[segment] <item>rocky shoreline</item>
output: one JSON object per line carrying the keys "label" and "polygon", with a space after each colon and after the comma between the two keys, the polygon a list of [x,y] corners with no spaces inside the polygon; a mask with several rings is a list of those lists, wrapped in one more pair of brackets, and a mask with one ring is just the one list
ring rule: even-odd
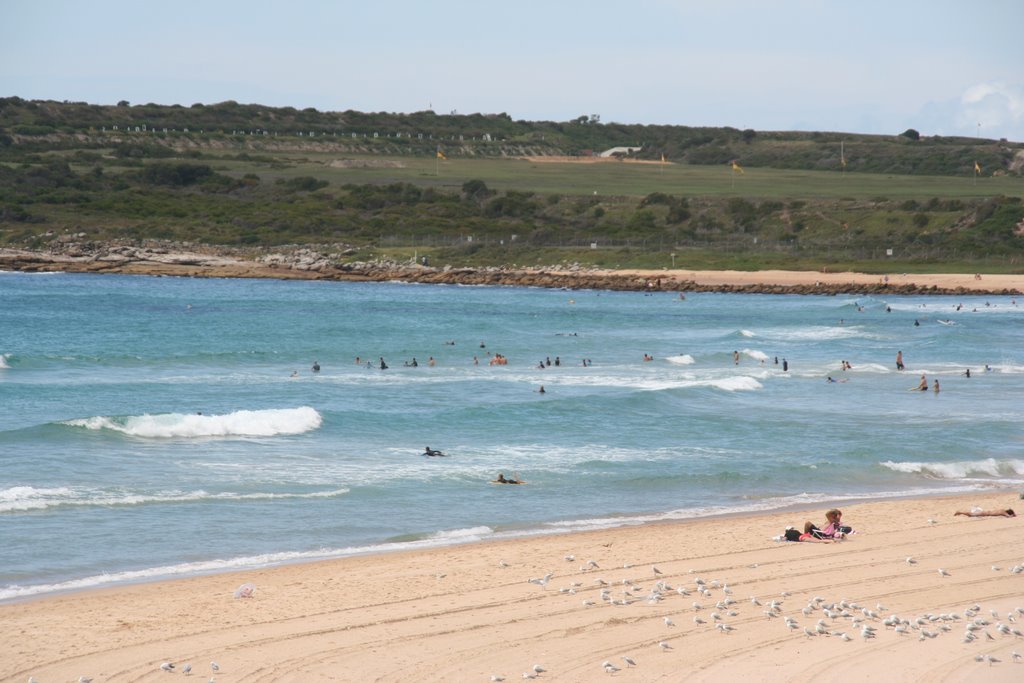
{"label": "rocky shoreline", "polygon": [[178,243],[146,242],[144,246],[66,241],[43,251],[0,249],[0,270],[29,272],[112,273],[163,276],[292,279],[355,281],[395,281],[435,284],[518,286],[569,289],[594,289],[624,291],[719,292],[779,294],[960,294],[1019,295],[1024,293],[1024,286],[981,285],[980,280],[968,286],[946,286],[916,282],[891,282],[877,276],[845,278],[836,273],[812,282],[782,283],[749,272],[735,282],[702,282],[695,271],[618,271],[578,266],[550,267],[436,267],[385,260],[365,261],[345,261],[354,251],[328,252],[302,247],[259,253]]}

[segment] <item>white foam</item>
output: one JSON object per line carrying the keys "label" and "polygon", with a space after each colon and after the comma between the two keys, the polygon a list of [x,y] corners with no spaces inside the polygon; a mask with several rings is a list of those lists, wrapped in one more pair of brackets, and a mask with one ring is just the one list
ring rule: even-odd
{"label": "white foam", "polygon": [[919,474],[929,478],[953,480],[957,479],[961,480],[974,479],[981,477],[990,478],[1018,478],[1024,475],[1024,460],[997,460],[992,457],[984,460],[948,462],[902,462],[886,461],[879,464],[893,471],[911,474]]}
{"label": "white foam", "polygon": [[866,336],[862,328],[854,325],[847,326],[811,326],[792,329],[774,329],[763,332],[763,336],[776,340],[791,341],[827,341]]}
{"label": "white foam", "polygon": [[672,356],[666,357],[666,361],[670,363],[681,365],[689,365],[695,363],[695,359],[691,355],[687,354],[680,354],[682,355]]}
{"label": "white foam", "polygon": [[758,380],[753,377],[747,376],[735,376],[720,379],[710,380],[696,384],[709,386],[726,391],[751,391],[763,388],[763,385]]}
{"label": "white foam", "polygon": [[202,490],[188,492],[172,491],[145,494],[125,492],[114,492],[91,489],[74,489],[66,487],[50,488],[35,488],[28,485],[0,490],[0,513],[13,513],[69,506],[83,506],[108,507],[197,502],[212,500],[220,502],[287,499],[309,499],[337,497],[348,493],[350,489],[340,489],[303,493],[258,492],[248,493],[221,492],[213,493]]}
{"label": "white foam", "polygon": [[11,354],[0,354],[0,369],[6,369],[11,368],[7,362]]}
{"label": "white foam", "polygon": [[[934,489],[904,490],[841,495],[818,493],[802,493],[789,496],[767,498],[754,502],[731,506],[711,506],[680,509],[653,514],[557,521],[544,525],[549,529],[567,533],[575,531],[610,528],[671,520],[678,520],[741,513],[764,512],[792,507],[857,500],[867,500],[932,495],[938,493],[965,492],[977,490],[982,487],[974,485]],[[523,535],[532,535],[541,532],[527,532]]]}
{"label": "white foam", "polygon": [[739,332],[741,336],[748,337],[753,337],[757,336],[754,332],[745,329],[741,329]]}
{"label": "white foam", "polygon": [[484,537],[494,535],[494,530],[490,527],[484,525],[475,527],[442,531],[431,535],[428,540],[447,541],[454,542],[471,541],[480,540]]}
{"label": "white foam", "polygon": [[107,429],[133,436],[148,438],[172,438],[291,435],[304,433],[319,428],[322,423],[322,416],[310,406],[291,409],[244,410],[221,415],[184,414],[179,413],[133,416],[121,418],[100,416],[67,421],[62,424],[94,430]]}
{"label": "white foam", "polygon": [[765,353],[759,350],[751,349],[743,349],[742,353],[756,360],[761,361],[767,361],[769,357]]}

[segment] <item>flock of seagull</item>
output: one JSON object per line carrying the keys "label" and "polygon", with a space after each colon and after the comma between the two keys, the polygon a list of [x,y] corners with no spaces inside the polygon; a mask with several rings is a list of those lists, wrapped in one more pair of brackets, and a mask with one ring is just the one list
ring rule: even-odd
{"label": "flock of seagull", "polygon": [[[982,606],[974,604],[960,611],[936,614],[930,612],[911,617],[903,617],[890,611],[880,603],[870,608],[845,599],[832,600],[816,595],[795,613],[809,619],[818,618],[812,625],[802,625],[795,615],[785,615],[783,605],[791,593],[783,590],[777,598],[763,600],[750,595],[749,604],[761,610],[767,620],[779,619],[786,629],[805,638],[829,637],[848,642],[858,637],[865,641],[875,639],[880,630],[890,631],[898,637],[917,636],[918,641],[925,641],[953,631],[956,624],[964,624],[962,643],[1024,638],[1024,631],[1016,624],[1024,618],[1024,607],[1017,607],[1001,616],[996,609],[989,610],[990,618],[982,615]],[[600,604],[622,607],[637,603],[657,605],[673,597],[692,598],[692,621],[698,628],[711,626],[723,634],[729,634],[738,628],[727,619],[740,616],[740,602],[727,582],[716,579],[708,581],[698,576],[688,580],[685,585],[672,586],[663,578],[664,574],[657,566],[650,566],[652,585],[648,590],[641,587],[638,580],[626,578],[611,582],[601,578],[592,578],[592,584],[599,589],[599,599],[582,598],[583,608],[594,608]],[[561,594],[574,595],[587,589],[581,580],[573,580],[568,586],[558,589]],[[528,579],[528,583],[547,589],[555,573],[551,572],[541,577]],[[975,655],[975,661],[995,665],[1003,661],[990,653]],[[600,665],[607,674],[615,674],[623,668],[610,660],[606,660]],[[590,560],[578,567],[581,574],[601,569],[596,561]],[[522,679],[535,679],[544,669],[536,664],[532,671],[523,672]],[[665,627],[670,630],[677,627],[673,617],[667,615],[662,617]],[[668,640],[660,640],[657,645],[663,653],[674,649]],[[1014,649],[1009,655],[1015,663],[1022,663],[1024,655]],[[636,660],[629,656],[621,655],[626,668],[637,666]],[[1012,566],[1011,574],[1024,574],[1024,564]],[[494,683],[505,681],[504,676],[495,673],[489,678]],[[949,571],[940,567],[936,572],[943,578],[952,576]],[[918,562],[912,557],[907,557],[905,563],[912,565]],[[567,562],[575,562],[574,555],[564,557]],[[989,631],[990,627],[998,634],[998,638]],[[1001,567],[993,566],[992,571],[999,571]],[[628,563],[623,569],[634,569]]]}
{"label": "flock of seagull", "polygon": [[[814,596],[797,612],[807,619],[819,618],[811,625],[802,625],[794,615],[785,615],[783,605],[791,593],[783,590],[778,597],[772,599],[749,596],[749,604],[760,609],[767,620],[780,619],[785,628],[806,638],[829,637],[848,642],[858,636],[865,641],[875,639],[881,628],[903,638],[916,634],[919,641],[925,641],[953,631],[956,624],[963,624],[962,643],[1024,637],[1024,631],[1016,624],[1024,618],[1024,607],[1017,607],[1001,616],[997,610],[991,609],[988,616],[982,616],[982,606],[974,604],[960,611],[935,614],[928,612],[909,619],[890,612],[880,603],[869,609],[847,599],[831,600],[821,596]],[[591,579],[594,588],[599,588],[598,600],[583,598],[583,608],[593,608],[602,605],[624,607],[636,603],[657,605],[675,596],[692,599],[692,621],[699,628],[709,625],[726,635],[738,629],[726,619],[740,616],[740,602],[727,582],[716,579],[708,581],[696,575],[684,585],[672,586],[663,578],[664,572],[656,566],[650,566],[654,586],[644,590],[637,581],[626,577],[612,583],[600,577]],[[636,660],[628,655],[621,655],[622,666],[606,659],[600,667],[609,675],[638,665]],[[574,580],[567,586],[559,589],[559,594],[572,595],[588,590],[582,580]],[[524,680],[535,680],[548,670],[535,663],[532,668],[521,675]],[[546,589],[556,573],[550,572],[541,577],[528,579],[528,583]],[[1003,662],[991,653],[975,655],[975,661],[994,665]],[[581,575],[601,569],[596,561],[589,560],[578,567]],[[158,667],[169,674],[179,672],[172,661],[165,661]],[[674,650],[669,640],[659,640],[656,646],[663,652]],[[676,624],[671,616],[666,615],[662,617],[666,629],[676,629]],[[1009,655],[1015,663],[1022,663],[1024,655],[1013,650]],[[1010,574],[1024,574],[1024,563],[1009,568]],[[186,662],[179,670],[184,675],[192,674],[192,665]],[[506,681],[504,675],[494,674],[489,677],[492,683]],[[82,675],[77,683],[92,683],[93,678]],[[946,569],[936,570],[941,578],[952,576]],[[213,675],[221,669],[216,662],[209,663]],[[918,564],[914,557],[906,557],[906,565]],[[574,555],[566,555],[565,562],[575,562]],[[633,565],[625,564],[623,570],[633,569]],[[35,677],[30,677],[27,683],[37,683]],[[508,568],[509,564],[503,561],[498,566]],[[992,571],[1001,571],[1000,567],[992,565]],[[998,638],[989,631],[990,627],[998,634]],[[208,683],[216,683],[212,675]]]}

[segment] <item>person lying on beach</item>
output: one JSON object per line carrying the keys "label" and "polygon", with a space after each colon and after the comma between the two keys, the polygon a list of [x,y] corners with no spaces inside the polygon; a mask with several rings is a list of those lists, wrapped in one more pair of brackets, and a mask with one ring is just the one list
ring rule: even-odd
{"label": "person lying on beach", "polygon": [[955,511],[954,516],[962,515],[972,517],[1016,517],[1015,513],[1012,509],[998,510],[992,510],[988,511],[975,508],[970,511]]}
{"label": "person lying on beach", "polygon": [[823,538],[818,536],[815,532],[821,532],[811,521],[805,522],[804,531],[805,532],[800,535],[798,540],[801,542],[808,542],[830,543],[834,542],[832,538]]}

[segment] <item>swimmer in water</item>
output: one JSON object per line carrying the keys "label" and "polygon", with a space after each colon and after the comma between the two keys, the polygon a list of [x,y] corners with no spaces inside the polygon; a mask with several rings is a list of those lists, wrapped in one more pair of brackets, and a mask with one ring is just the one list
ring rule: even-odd
{"label": "swimmer in water", "polygon": [[445,456],[445,453],[441,452],[442,451],[432,449],[428,446],[426,446],[423,455],[430,457]]}

